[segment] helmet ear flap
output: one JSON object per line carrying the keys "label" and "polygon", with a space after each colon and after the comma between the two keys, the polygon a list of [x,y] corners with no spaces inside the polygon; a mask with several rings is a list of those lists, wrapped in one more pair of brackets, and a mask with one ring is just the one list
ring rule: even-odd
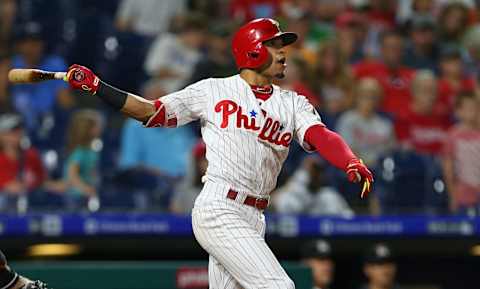
{"label": "helmet ear flap", "polygon": [[247,52],[247,56],[249,61],[249,66],[253,68],[256,68],[261,66],[267,61],[268,57],[268,53],[269,53],[265,46],[264,46],[261,42],[256,45],[255,46],[253,50]]}

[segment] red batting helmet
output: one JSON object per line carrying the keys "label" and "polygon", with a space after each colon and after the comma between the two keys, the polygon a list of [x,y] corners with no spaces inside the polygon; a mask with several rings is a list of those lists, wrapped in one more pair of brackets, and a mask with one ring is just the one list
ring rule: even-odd
{"label": "red batting helmet", "polygon": [[239,28],[239,29],[235,34],[232,41],[232,50],[238,69],[245,68],[249,68],[253,69],[262,66],[267,61],[269,56],[267,48],[263,44],[263,42],[276,38],[281,38],[283,42],[283,45],[288,45],[296,41],[298,37],[294,32],[282,32],[279,27],[279,23],[273,19],[267,18],[259,18],[251,21]]}

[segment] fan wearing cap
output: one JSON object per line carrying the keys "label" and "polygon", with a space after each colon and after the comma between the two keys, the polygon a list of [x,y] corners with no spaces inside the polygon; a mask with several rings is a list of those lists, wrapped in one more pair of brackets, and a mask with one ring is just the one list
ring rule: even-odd
{"label": "fan wearing cap", "polygon": [[[207,170],[202,178],[203,187],[195,202],[192,212],[192,227],[196,239],[209,254],[209,278],[211,288],[243,288],[247,289],[268,288],[294,289],[295,285],[282,267],[264,239],[266,227],[263,211],[268,207],[270,194],[274,190],[280,170],[289,152],[290,143],[295,140],[307,151],[317,152],[325,159],[343,171],[351,182],[362,184],[361,197],[370,192],[373,179],[371,172],[353,152],[339,135],[326,128],[318,113],[305,97],[272,84],[274,80],[284,78],[287,65],[286,47],[296,41],[298,37],[295,33],[281,31],[279,23],[273,19],[263,18],[251,21],[240,27],[233,36],[232,50],[238,73],[230,77],[205,79],[153,101],[117,89],[100,80],[90,69],[79,65],[72,65],[67,74],[68,81],[72,88],[86,91],[99,97],[112,107],[141,122],[147,127],[178,127],[196,120],[200,121],[202,136],[206,149]],[[153,148],[159,144],[152,143]]]}
{"label": "fan wearing cap", "polygon": [[390,247],[386,244],[382,243],[377,243],[368,249],[364,257],[364,263],[363,270],[368,282],[359,289],[402,289],[395,282],[397,267],[395,259]]}
{"label": "fan wearing cap", "polygon": [[311,268],[313,277],[314,285],[314,289],[329,289],[333,281],[334,276],[335,264],[332,258],[332,250],[330,244],[325,240],[315,240],[307,243],[303,246],[301,250],[302,262]]}
{"label": "fan wearing cap", "polygon": [[[34,84],[12,86],[11,93],[13,105],[17,111],[21,113],[25,123],[25,127],[29,132],[32,137],[41,137],[37,130],[42,124],[45,114],[50,113],[58,104],[60,107],[63,102],[74,101],[67,84],[60,80],[53,80],[55,81],[41,82]],[[30,22],[18,27],[19,29],[16,35],[16,53],[12,59],[12,68],[35,68],[50,71],[65,71],[67,66],[63,58],[54,54],[47,54],[46,50],[45,33],[47,33],[39,23],[35,22]],[[43,141],[49,141],[46,139],[42,138]]]}
{"label": "fan wearing cap", "polygon": [[14,201],[19,196],[24,195],[40,186],[45,179],[46,174],[37,150],[32,147],[26,147],[22,141],[24,137],[23,120],[18,114],[4,114],[0,116],[0,200],[2,199],[6,202],[0,202],[0,211],[2,205],[8,205],[10,201]]}

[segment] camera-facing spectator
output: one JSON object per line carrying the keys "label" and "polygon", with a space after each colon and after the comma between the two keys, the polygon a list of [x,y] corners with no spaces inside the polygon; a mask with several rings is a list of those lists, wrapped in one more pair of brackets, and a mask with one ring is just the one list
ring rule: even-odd
{"label": "camera-facing spectator", "polygon": [[347,11],[339,14],[335,20],[335,32],[339,51],[342,58],[349,63],[355,63],[363,59],[368,54],[367,47],[367,42],[369,31],[369,26],[366,17],[354,11]]}
{"label": "camera-facing spectator", "polygon": [[381,52],[381,59],[377,60],[365,60],[355,65],[353,69],[355,77],[359,79],[363,77],[372,77],[378,80],[383,88],[384,94],[383,100],[380,107],[382,111],[395,115],[401,112],[407,106],[410,101],[411,96],[410,91],[410,84],[415,72],[402,64],[402,60],[404,53],[404,40],[401,34],[396,31],[386,31],[380,36]]}
{"label": "camera-facing spectator", "polygon": [[354,152],[370,167],[375,167],[379,157],[393,148],[395,144],[395,134],[392,122],[386,118],[379,115],[377,112],[378,105],[383,95],[382,88],[376,79],[372,78],[363,78],[359,80],[355,90],[355,108],[344,113],[338,120],[337,129],[338,133],[343,136]]}
{"label": "camera-facing spectator", "polygon": [[438,102],[436,106],[436,110],[441,113],[452,114],[456,96],[460,93],[465,92],[472,92],[475,88],[475,80],[470,76],[465,73],[464,65],[463,64],[461,50],[454,46],[446,46],[442,48],[440,58],[440,78],[438,84]]}
{"label": "camera-facing spectator", "polygon": [[434,74],[429,70],[417,72],[412,82],[412,102],[407,106],[402,108],[402,111],[395,120],[395,126],[397,138],[403,147],[408,149],[412,149],[418,153],[433,155],[438,155],[441,151],[442,145],[446,135],[446,131],[450,125],[450,121],[447,115],[439,113],[435,110],[438,89],[437,80]]}
{"label": "camera-facing spectator", "polygon": [[213,77],[226,77],[235,74],[237,71],[233,58],[231,57],[230,42],[230,38],[232,30],[232,26],[226,22],[220,22],[218,21],[211,24],[209,28],[209,32],[207,38],[207,53],[195,66],[190,79],[187,84],[194,83],[201,80]]}
{"label": "camera-facing spectator", "polygon": [[121,31],[130,31],[140,35],[152,37],[156,36],[162,33],[167,32],[171,21],[175,15],[182,13],[186,10],[186,0],[164,0],[160,1],[156,0],[122,0],[118,7],[115,23],[116,27]]}
{"label": "camera-facing spectator", "polygon": [[445,141],[444,154],[444,175],[449,194],[450,206],[450,210],[455,213],[479,215],[480,211],[480,128],[479,124],[480,102],[473,94],[465,93],[458,96],[456,102],[456,116],[459,122],[449,130],[448,135]]}
{"label": "camera-facing spectator", "polygon": [[29,146],[28,142],[25,138],[23,122],[21,116],[16,114],[4,114],[0,116],[0,211],[16,209],[12,206],[16,206],[15,202],[19,200],[19,197],[25,197],[31,192],[41,186],[46,177],[46,173],[41,161],[39,154],[35,148]]}
{"label": "camera-facing spectator", "polygon": [[194,67],[201,60],[201,54],[200,49],[204,43],[206,26],[207,24],[206,19],[203,15],[190,13],[179,17],[179,21],[180,25],[179,30],[176,34],[165,33],[158,36],[152,44],[148,52],[144,65],[145,70],[149,76],[160,84],[163,90],[163,94],[167,94],[180,89],[184,87],[189,79],[191,78]]}
{"label": "camera-facing spectator", "polygon": [[[44,117],[48,112],[52,110],[58,98],[65,94],[71,95],[67,85],[64,81],[58,80],[41,82],[34,84],[16,85],[11,88],[12,101],[15,108],[23,117],[25,122],[25,126],[33,140],[34,144],[36,141],[37,133],[44,124]],[[45,44],[43,27],[38,23],[32,21],[21,26],[16,36],[16,50],[17,54],[13,57],[11,64],[13,68],[36,68],[49,71],[66,71],[67,65],[62,57],[55,55],[49,55],[45,54]]]}
{"label": "camera-facing spectator", "polygon": [[469,8],[465,4],[460,1],[452,1],[449,3],[445,4],[441,11],[438,19],[439,27],[439,32],[440,40],[442,44],[451,45],[455,45],[460,46],[462,38],[468,27],[469,23],[469,14],[470,16]]}
{"label": "camera-facing spectator", "polygon": [[94,211],[99,207],[91,204],[97,203],[98,197],[98,192],[97,187],[99,183],[98,167],[99,153],[99,147],[95,145],[95,141],[100,137],[102,129],[102,121],[101,116],[97,111],[84,109],[75,112],[70,121],[67,138],[66,161],[64,165],[64,178],[67,188],[65,195],[66,206],[68,210],[76,210],[88,208]]}
{"label": "camera-facing spectator", "polygon": [[208,163],[206,157],[206,144],[200,139],[194,147],[190,158],[191,164],[188,168],[187,174],[184,177],[182,182],[177,187],[174,192],[170,206],[170,211],[179,214],[187,214],[191,213],[196,198],[202,189],[203,183],[201,178],[205,175]]}
{"label": "camera-facing spectator", "polygon": [[312,88],[314,92],[321,97],[321,113],[323,118],[323,122],[329,127],[334,127],[338,116],[344,111],[350,107],[352,102],[352,87],[353,77],[349,68],[342,57],[339,50],[338,44],[333,41],[322,43],[318,55],[318,60],[313,69],[312,78]]}
{"label": "camera-facing spectator", "polygon": [[233,0],[229,2],[229,8],[228,6],[229,13],[232,19],[240,23],[244,23],[257,18],[273,18],[279,14],[280,10],[280,2],[282,1],[276,0]]}
{"label": "camera-facing spectator", "polygon": [[316,157],[309,156],[304,159],[303,163],[290,178],[285,185],[281,187],[274,193],[272,203],[275,210],[280,213],[295,214],[324,215],[350,217],[354,215],[353,211],[345,200],[334,187],[329,186],[327,183],[326,168],[324,163]]}
{"label": "camera-facing spectator", "polygon": [[387,244],[381,243],[377,243],[368,249],[364,257],[364,262],[363,271],[367,279],[367,283],[359,289],[400,289],[401,287],[395,283],[397,268],[396,261],[391,249]]}
{"label": "camera-facing spectator", "polygon": [[437,64],[439,55],[436,40],[435,28],[436,24],[432,16],[419,16],[412,18],[409,24],[409,31],[410,41],[406,48],[403,63],[407,66],[414,69],[426,69],[434,71],[438,71],[438,64]]}
{"label": "camera-facing spectator", "polygon": [[301,259],[304,264],[311,268],[312,272],[314,286],[315,287],[311,289],[329,289],[334,280],[335,268],[335,263],[333,259],[331,246],[326,240],[320,239],[318,240],[314,240],[307,243],[301,248]]}
{"label": "camera-facing spectator", "polygon": [[[122,131],[119,160],[119,166],[121,170],[135,172],[145,175],[150,175],[156,178],[163,176],[175,178],[186,175],[188,164],[188,157],[195,143],[195,136],[190,126],[182,126],[175,129],[165,128],[143,129],[141,123],[132,119],[128,119],[124,124]],[[163,92],[161,85],[156,82],[150,82],[145,84],[142,93],[143,97],[148,100],[154,100],[160,98]]]}

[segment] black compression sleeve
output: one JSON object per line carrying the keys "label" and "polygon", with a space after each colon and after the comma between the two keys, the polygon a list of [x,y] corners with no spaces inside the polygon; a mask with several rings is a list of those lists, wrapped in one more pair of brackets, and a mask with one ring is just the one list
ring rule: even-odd
{"label": "black compression sleeve", "polygon": [[119,89],[116,88],[100,80],[99,87],[98,87],[96,95],[106,103],[111,106],[117,110],[120,110],[125,104],[127,99],[128,93]]}

